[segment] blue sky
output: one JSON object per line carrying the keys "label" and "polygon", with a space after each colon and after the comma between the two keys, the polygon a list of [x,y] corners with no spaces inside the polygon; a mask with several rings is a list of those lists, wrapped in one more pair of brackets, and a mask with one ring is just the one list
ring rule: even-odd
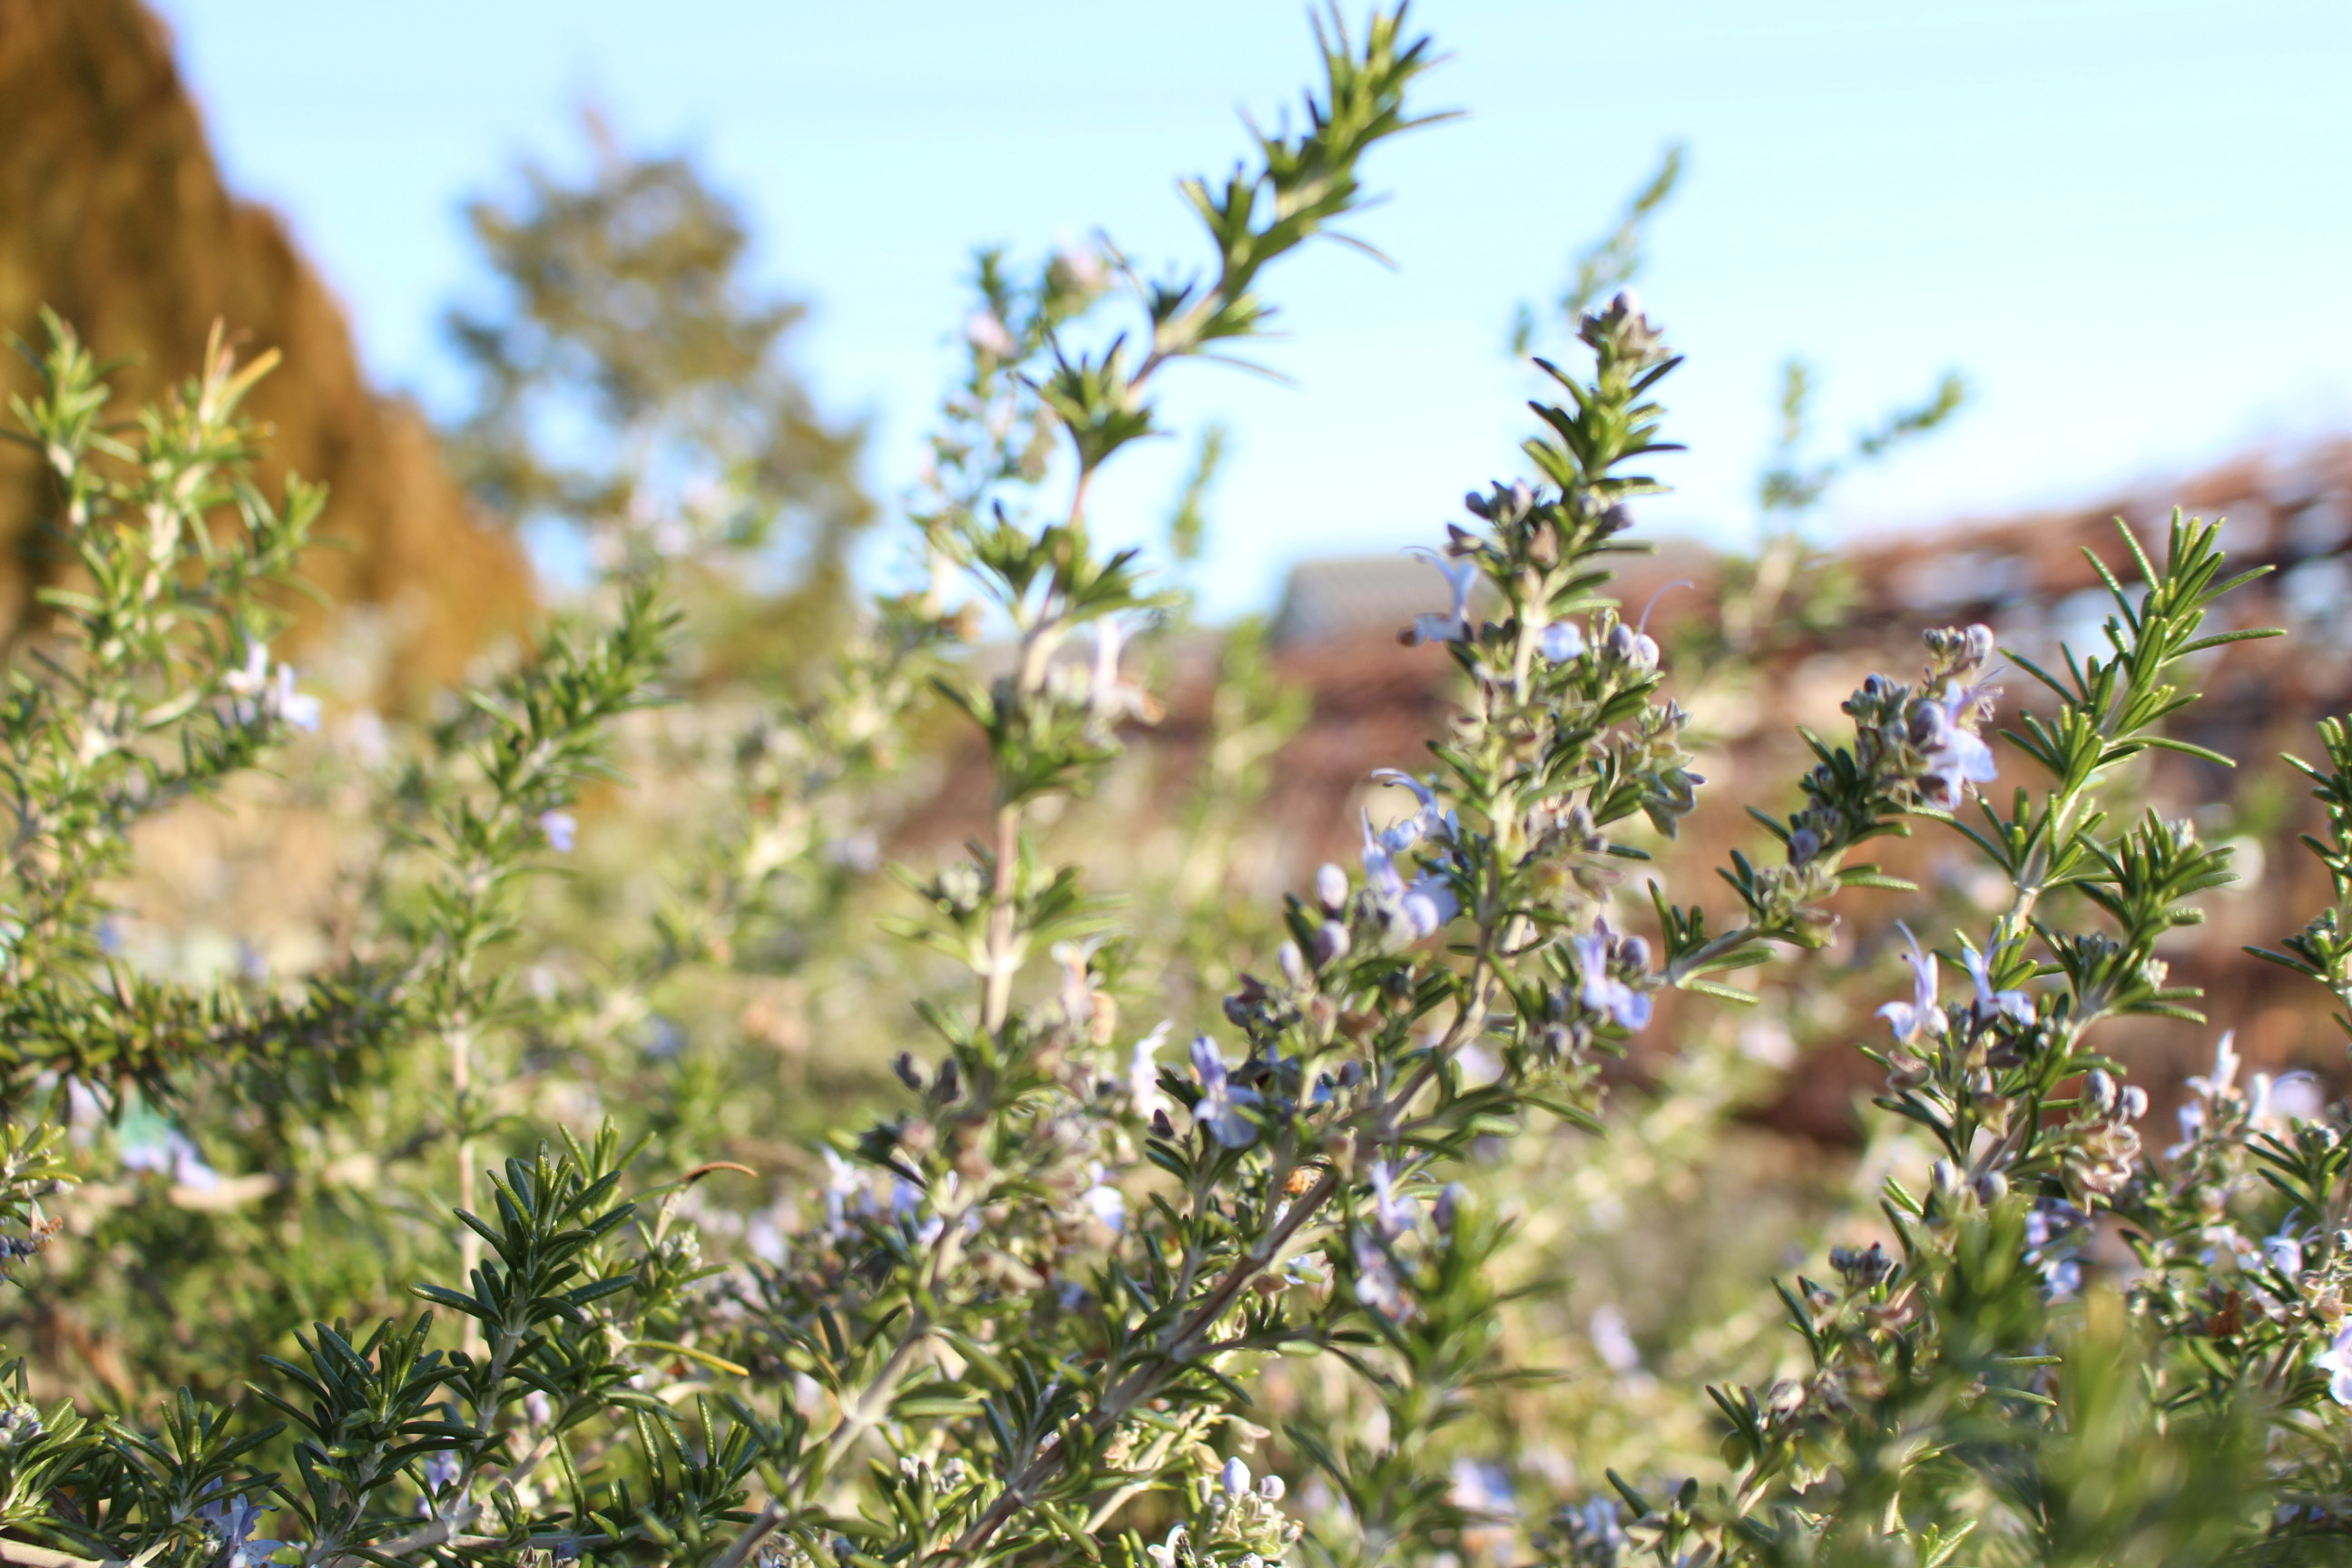
{"label": "blue sky", "polygon": [[[1398,262],[1392,272],[1334,247],[1272,279],[1292,339],[1267,353],[1291,386],[1204,369],[1171,386],[1171,418],[1231,424],[1236,449],[1214,500],[1203,591],[1220,610],[1265,605],[1297,555],[1393,548],[1434,535],[1466,487],[1517,470],[1531,379],[1503,353],[1514,302],[1544,296],[1670,140],[1689,144],[1689,177],[1654,233],[1643,296],[1691,363],[1667,386],[1687,456],[1661,469],[1679,489],[1647,510],[1653,527],[1737,540],[1748,527],[1780,362],[1799,352],[1818,367],[1825,432],[1845,434],[1956,366],[1978,394],[1956,428],[1838,492],[1827,526],[1881,530],[2095,495],[2117,483],[2181,472],[2242,448],[2352,428],[2352,8],[2336,0],[1975,0],[1963,4],[1425,0],[1414,12],[1451,55],[1422,101],[1467,115],[1384,151],[1370,181],[1393,199],[1356,226]],[[813,4],[796,0],[408,0],[398,7],[272,0],[162,0],[234,186],[281,208],[352,312],[373,374],[446,409],[459,389],[436,327],[445,303],[481,286],[457,210],[467,195],[502,188],[518,157],[579,158],[573,105],[593,98],[634,146],[691,150],[754,220],[763,277],[814,303],[796,355],[828,407],[873,421],[872,485],[898,494],[951,360],[970,247],[989,241],[1039,252],[1097,227],[1149,263],[1201,254],[1172,179],[1225,166],[1244,146],[1234,111],[1276,112],[1312,68],[1302,7],[1277,0]],[[1141,536],[1158,527],[1185,452],[1168,442],[1102,491],[1096,515],[1108,531]]]}

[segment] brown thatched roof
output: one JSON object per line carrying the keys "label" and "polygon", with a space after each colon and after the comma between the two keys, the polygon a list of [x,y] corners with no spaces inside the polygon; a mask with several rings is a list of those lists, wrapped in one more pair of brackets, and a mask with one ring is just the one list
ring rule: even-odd
{"label": "brown thatched roof", "polygon": [[[277,347],[286,362],[254,395],[252,409],[274,427],[264,482],[289,469],[333,487],[324,533],[347,546],[313,552],[305,574],[336,602],[382,605],[397,612],[403,682],[414,688],[454,675],[491,634],[520,629],[531,604],[528,566],[513,541],[472,518],[418,412],[368,389],[341,310],[273,214],[227,193],[161,23],[135,0],[7,0],[0,13],[0,331],[34,340],[37,308],[46,303],[73,323],[100,355],[137,357],[112,379],[125,408],[149,399],[194,370],[211,324],[221,320],[255,353]],[[0,630],[22,618],[33,586],[51,569],[36,526],[48,504],[45,486],[25,455],[11,448],[0,460]],[[22,389],[23,366],[0,371],[0,387]]]}

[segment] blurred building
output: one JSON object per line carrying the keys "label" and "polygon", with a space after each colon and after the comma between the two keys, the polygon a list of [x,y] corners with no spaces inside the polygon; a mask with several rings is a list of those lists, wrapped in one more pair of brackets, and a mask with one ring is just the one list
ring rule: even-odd
{"label": "blurred building", "polygon": [[[2173,510],[2228,520],[2222,537],[2234,565],[2267,574],[2225,599],[2212,630],[2280,626],[2290,637],[2231,645],[2193,661],[2206,698],[2176,722],[2176,734],[2240,761],[2235,771],[2170,753],[2143,764],[2158,805],[2237,843],[2241,883],[2207,897],[2208,922],[2178,934],[2170,956],[2178,981],[2205,987],[2210,1028],[2143,1019],[2109,1026],[2109,1037],[2160,1090],[2210,1061],[2213,1032],[2231,1026],[2254,1067],[2306,1067],[2343,1081],[2345,1052],[2324,991],[2242,952],[2245,944],[2273,945],[2328,904],[2327,879],[2296,841],[2318,818],[2279,752],[2315,753],[2315,722],[2352,707],[2352,440],[2243,459],[2082,508],[1962,522],[1898,537],[1863,537],[1842,552],[1852,599],[1831,631],[1785,640],[1752,670],[1731,666],[1696,689],[1675,689],[1696,717],[1709,788],[1667,861],[1682,897],[1717,903],[1706,871],[1737,845],[1755,853],[1761,837],[1740,809],[1748,800],[1787,807],[1809,759],[1795,731],[1803,724],[1832,738],[1851,731],[1838,706],[1874,669],[1909,679],[1922,661],[1918,633],[1936,626],[1986,621],[2013,653],[2056,670],[2060,645],[2105,653],[2100,628],[2114,605],[2084,552],[2095,551],[2128,588],[2140,577],[2115,527],[2118,519],[2159,560]],[[1367,775],[1377,766],[1414,766],[1441,726],[1456,676],[1441,649],[1401,647],[1396,635],[1416,613],[1443,607],[1445,587],[1429,564],[1405,554],[1301,563],[1274,621],[1280,669],[1312,692],[1312,718],[1282,759],[1265,814],[1289,848],[1276,879],[1298,889],[1318,859],[1351,857]],[[1722,561],[1697,545],[1670,542],[1654,556],[1629,558],[1616,592],[1633,607],[1677,579],[1693,586],[1660,596],[1650,627],[1673,649],[1722,603]],[[1797,1076],[1767,1119],[1819,1138],[1841,1137],[1875,1071],[1851,1050],[1824,1052]],[[1947,837],[1928,832],[1881,856],[1889,868],[1947,894],[1980,877]],[[1880,894],[1851,893],[1845,938],[1828,961],[1860,974],[1898,909]],[[2008,672],[2005,719],[2041,689],[2021,668]],[[1192,718],[1180,701],[1170,718],[1173,743]],[[1864,1010],[1841,1037],[1868,1026]],[[2026,765],[2004,747],[2004,768]]]}

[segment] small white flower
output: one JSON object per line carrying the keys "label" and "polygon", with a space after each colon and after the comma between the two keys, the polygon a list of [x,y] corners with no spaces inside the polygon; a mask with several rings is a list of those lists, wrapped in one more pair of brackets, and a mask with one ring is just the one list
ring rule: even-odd
{"label": "small white flower", "polygon": [[1160,1086],[1157,1053],[1171,1029],[1171,1021],[1163,1020],[1135,1044],[1127,1075],[1127,1090],[1135,1114],[1147,1124],[1169,1107],[1168,1098]]}
{"label": "small white flower", "polygon": [[1119,668],[1126,630],[1118,616],[1107,616],[1093,625],[1095,657],[1087,688],[1089,713],[1097,725],[1111,727],[1130,717],[1150,723],[1160,718],[1160,705],[1143,687],[1121,677]]}
{"label": "small white flower", "polygon": [[2330,1373],[2329,1393],[2339,1405],[2352,1405],[2352,1325],[2348,1325],[2336,1334],[2328,1349],[2315,1358],[2314,1365]]}
{"label": "small white flower", "polygon": [[315,732],[320,724],[321,706],[318,698],[298,692],[295,686],[296,673],[290,666],[279,665],[277,670],[277,679],[271,694],[271,704],[278,714],[292,726],[306,732]]}

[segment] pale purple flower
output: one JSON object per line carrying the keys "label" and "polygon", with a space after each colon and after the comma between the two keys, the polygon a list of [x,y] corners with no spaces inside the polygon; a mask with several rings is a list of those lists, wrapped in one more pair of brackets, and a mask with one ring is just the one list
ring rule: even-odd
{"label": "pale purple flower", "polygon": [[2352,1405],[2352,1325],[2347,1325],[2336,1334],[2327,1351],[2315,1358],[2315,1365],[2330,1373],[2329,1393],[2339,1405]]}
{"label": "pale purple flower", "polygon": [[1619,1504],[1612,1498],[1594,1497],[1581,1506],[1565,1512],[1570,1540],[1578,1546],[1591,1549],[1586,1560],[1596,1562],[1614,1562],[1630,1547],[1630,1539],[1621,1521]]}
{"label": "pale purple flower", "polygon": [[203,1160],[194,1143],[178,1128],[169,1128],[160,1140],[131,1142],[120,1148],[120,1163],[124,1170],[168,1173],[176,1185],[197,1190],[208,1190],[219,1185],[219,1174]]}
{"label": "pale purple flower", "polygon": [[455,1484],[462,1472],[462,1463],[455,1453],[444,1450],[427,1455],[423,1461],[421,1487],[424,1494],[417,1501],[416,1511],[421,1518],[433,1518],[436,1510],[436,1501],[444,1491]]}
{"label": "pale purple flower", "polygon": [[1642,1365],[1641,1353],[1621,1309],[1613,1304],[1604,1304],[1594,1311],[1588,1324],[1588,1336],[1597,1355],[1613,1372],[1625,1374],[1639,1371]]}
{"label": "pale purple flower", "polygon": [[573,849],[576,840],[577,820],[571,813],[559,810],[551,810],[539,815],[537,825],[551,847],[557,853],[569,853]]}
{"label": "pale purple flower", "polygon": [[[245,665],[223,676],[222,686],[234,696],[253,701],[252,717],[257,720],[274,716],[300,730],[310,732],[319,727],[321,710],[319,700],[296,690],[296,674],[289,665],[278,664],[273,671],[267,643],[256,640],[247,642]],[[237,710],[242,715],[246,710],[240,703]]]}
{"label": "pale purple flower", "polygon": [[1252,1089],[1234,1085],[1213,1041],[1204,1034],[1196,1037],[1191,1047],[1194,1069],[1203,1091],[1192,1110],[1195,1125],[1205,1129],[1217,1142],[1229,1149],[1244,1148],[1255,1141],[1257,1129],[1240,1108],[1258,1102],[1258,1095]]}
{"label": "pale purple flower", "polygon": [[296,673],[290,666],[279,665],[277,670],[277,680],[272,691],[272,705],[278,715],[294,727],[307,732],[316,732],[320,722],[321,706],[318,698],[296,691]]}
{"label": "pale purple flower", "polygon": [[1515,1511],[1515,1497],[1507,1471],[1499,1464],[1466,1458],[1457,1459],[1451,1468],[1448,1500],[1467,1513],[1488,1516],[1509,1515]]}
{"label": "pale purple flower", "polygon": [[2223,1031],[2217,1041],[2213,1068],[2210,1074],[2189,1076],[2185,1085],[2203,1100],[2217,1100],[2229,1093],[2234,1087],[2241,1059],[2234,1047],[2234,1030]]}
{"label": "pale purple flower", "polygon": [[1463,1205],[1469,1200],[1469,1190],[1462,1183],[1449,1183],[1440,1192],[1433,1205],[1433,1222],[1441,1236],[1450,1236]]}
{"label": "pale purple flower", "polygon": [[1118,671],[1126,630],[1118,616],[1106,616],[1093,625],[1094,661],[1087,689],[1090,715],[1097,725],[1114,725],[1129,717],[1149,721],[1159,717],[1159,706],[1144,688],[1123,678]]}
{"label": "pale purple flower", "polygon": [[1948,805],[1958,805],[1969,783],[1990,783],[1998,776],[1990,744],[1959,721],[1984,700],[1980,689],[1970,687],[1948,700],[1926,699],[1914,711],[1910,722],[1910,737],[1927,762],[1929,777],[1937,786],[1933,796]]}
{"label": "pale purple flower", "polygon": [[1346,871],[1338,865],[1327,863],[1318,868],[1316,878],[1316,889],[1318,900],[1326,911],[1335,915],[1344,910],[1349,900],[1350,886]]}
{"label": "pale purple flower", "polygon": [[1001,360],[1011,360],[1016,355],[1017,346],[1003,322],[992,311],[982,310],[969,316],[964,327],[965,340],[974,348]]}
{"label": "pale purple flower", "polygon": [[265,1510],[251,1503],[244,1495],[199,1505],[196,1512],[222,1555],[215,1559],[214,1568],[257,1568],[289,1543],[276,1540],[255,1536]]}
{"label": "pale purple flower", "polygon": [[245,664],[239,668],[231,671],[223,678],[223,686],[234,695],[256,698],[263,696],[268,689],[270,663],[267,643],[250,640],[247,645]]}
{"label": "pale purple flower", "polygon": [[1108,287],[1110,277],[1109,264],[1099,249],[1092,246],[1072,245],[1060,247],[1055,258],[1055,264],[1074,288],[1090,292]]}
{"label": "pale purple flower", "polygon": [[1392,854],[1372,825],[1368,810],[1363,815],[1363,843],[1361,854],[1368,888],[1383,901],[1391,901],[1403,897],[1404,884],[1394,866]]}
{"label": "pale purple flower", "polygon": [[2324,1083],[2314,1074],[2305,1069],[2284,1074],[2267,1083],[2267,1090],[2255,1112],[2256,1119],[2289,1123],[2319,1120],[2326,1113],[2326,1099]]}
{"label": "pale purple flower", "polygon": [[1418,1204],[1412,1198],[1400,1195],[1396,1190],[1394,1171],[1386,1160],[1375,1161],[1370,1172],[1373,1195],[1373,1226],[1383,1238],[1392,1241],[1412,1228],[1418,1218]]}
{"label": "pale purple flower", "polygon": [[1400,1321],[1412,1315],[1412,1304],[1405,1294],[1402,1281],[1388,1254],[1369,1233],[1359,1232],[1354,1238],[1352,1247],[1357,1275],[1355,1288],[1359,1300],[1391,1320]]}
{"label": "pale purple flower", "polygon": [[1555,663],[1567,663],[1580,658],[1587,650],[1586,638],[1575,625],[1566,622],[1555,622],[1547,626],[1539,635],[1537,647],[1546,658]]}
{"label": "pale purple flower", "polygon": [[1644,670],[1654,668],[1659,659],[1660,652],[1657,643],[1644,632],[1626,626],[1622,622],[1612,628],[1605,644],[1607,653],[1633,668]]}
{"label": "pale purple flower", "polygon": [[1633,1031],[1645,1026],[1652,1015],[1652,998],[1612,975],[1610,969],[1614,943],[1613,935],[1603,921],[1592,932],[1570,937],[1570,945],[1576,957],[1580,979],[1580,996],[1583,1005],[1610,1018],[1620,1026]]}
{"label": "pale purple flower", "polygon": [[1247,1464],[1238,1457],[1228,1458],[1222,1469],[1220,1479],[1224,1491],[1228,1497],[1237,1499],[1251,1490],[1252,1473]]}
{"label": "pale purple flower", "polygon": [[1937,1000],[1937,984],[1935,958],[1921,952],[1908,927],[1897,922],[1909,950],[1904,959],[1914,970],[1915,990],[1912,1002],[1892,1001],[1877,1010],[1876,1016],[1888,1020],[1898,1043],[1914,1042],[1923,1031],[1937,1028],[1940,1016]]}
{"label": "pale purple flower", "polygon": [[1991,984],[1990,956],[1964,945],[1964,959],[1974,984],[1976,1014],[1980,1020],[1990,1021],[1994,1016],[2005,1016],[2019,1023],[2031,1023],[2035,1016],[2034,1003],[2025,992],[2012,989],[1995,992]]}
{"label": "pale purple flower", "polygon": [[1433,564],[1445,579],[1453,597],[1450,608],[1444,615],[1428,614],[1417,616],[1403,639],[1410,644],[1465,640],[1470,636],[1469,604],[1479,574],[1476,562],[1471,558],[1451,559],[1418,546],[1410,552]]}
{"label": "pale purple flower", "polygon": [[2292,1279],[2301,1277],[2305,1265],[2304,1248],[2299,1237],[2283,1228],[2280,1232],[2267,1238],[2263,1245],[2264,1257],[2270,1265]]}
{"label": "pale purple flower", "polygon": [[1428,873],[1417,879],[1404,895],[1402,904],[1413,940],[1422,940],[1440,931],[1460,912],[1459,901],[1448,879],[1437,873]]}
{"label": "pale purple flower", "polygon": [[1164,1020],[1134,1045],[1127,1077],[1127,1089],[1135,1114],[1147,1123],[1168,1108],[1168,1098],[1160,1087],[1157,1054],[1171,1030],[1171,1023]]}
{"label": "pale purple flower", "polygon": [[1432,790],[1414,776],[1396,769],[1379,769],[1369,775],[1374,783],[1408,789],[1417,800],[1416,813],[1381,831],[1379,837],[1383,847],[1392,854],[1400,853],[1426,839],[1451,840],[1458,826],[1454,814],[1443,806]]}
{"label": "pale purple flower", "polygon": [[1080,1202],[1100,1224],[1114,1232],[1124,1232],[1127,1215],[1124,1195],[1118,1188],[1103,1182],[1101,1165],[1097,1163],[1090,1170],[1089,1180],[1092,1184],[1080,1194]]}

